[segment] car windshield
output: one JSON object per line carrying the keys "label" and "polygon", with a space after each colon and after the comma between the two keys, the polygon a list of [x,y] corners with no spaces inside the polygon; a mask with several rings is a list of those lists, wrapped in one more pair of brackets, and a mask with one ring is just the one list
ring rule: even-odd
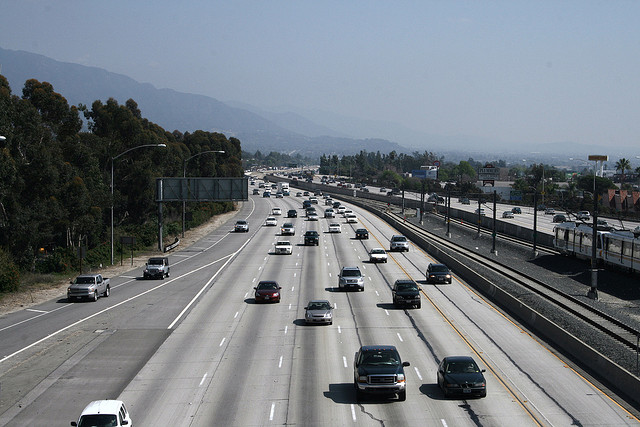
{"label": "car windshield", "polygon": [[361,274],[359,270],[355,269],[345,269],[342,274],[343,276],[347,277],[357,277],[361,276]]}
{"label": "car windshield", "polygon": [[451,362],[447,364],[446,371],[448,373],[476,373],[481,371],[476,364],[472,361],[457,361],[455,362]]}
{"label": "car windshield", "polygon": [[432,265],[431,271],[434,272],[439,272],[448,273],[448,271],[449,271],[447,267],[443,265]]}
{"label": "car windshield", "polygon": [[78,427],[109,427],[118,425],[116,415],[110,414],[98,414],[94,415],[85,415],[81,417]]}
{"label": "car windshield", "polygon": [[310,310],[327,310],[331,308],[330,304],[327,302],[310,302],[308,306],[309,311]]}
{"label": "car windshield", "polygon": [[386,253],[384,249],[374,249],[370,252],[373,254],[382,254]]}
{"label": "car windshield", "polygon": [[259,290],[277,290],[278,286],[277,283],[273,282],[265,282],[259,284],[258,287]]}
{"label": "car windshield", "polygon": [[241,225],[246,224],[246,221],[242,220],[238,220],[236,224]]}
{"label": "car windshield", "polygon": [[290,245],[290,242],[286,241],[280,241],[275,244],[277,245],[286,245],[286,246]]}
{"label": "car windshield", "polygon": [[92,277],[78,277],[76,280],[76,284],[93,284],[95,283],[95,279]]}
{"label": "car windshield", "polygon": [[397,286],[397,290],[401,291],[414,290],[418,290],[417,284],[413,283],[398,283]]}
{"label": "car windshield", "polygon": [[399,365],[399,358],[396,352],[391,350],[380,350],[378,351],[373,351],[365,353],[362,358],[362,365]]}
{"label": "car windshield", "polygon": [[163,265],[163,260],[161,259],[153,259],[153,258],[149,260],[148,264],[151,265]]}
{"label": "car windshield", "polygon": [[396,242],[402,242],[406,241],[406,238],[403,236],[399,236],[397,237],[393,237],[393,239],[392,240]]}

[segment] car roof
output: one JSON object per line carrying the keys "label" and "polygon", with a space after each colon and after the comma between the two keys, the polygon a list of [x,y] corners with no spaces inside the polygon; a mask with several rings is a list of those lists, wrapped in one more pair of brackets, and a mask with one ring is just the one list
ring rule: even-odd
{"label": "car roof", "polygon": [[387,350],[396,350],[396,347],[392,345],[365,345],[367,346],[363,346],[359,349],[362,351],[368,351]]}
{"label": "car roof", "polygon": [[122,401],[118,400],[97,400],[89,403],[84,409],[81,414],[81,416],[85,415],[106,414],[118,414],[120,407],[123,403]]}
{"label": "car roof", "polygon": [[470,356],[446,356],[444,359],[448,362],[474,362],[475,364],[475,360]]}
{"label": "car roof", "polygon": [[414,280],[408,279],[399,279],[394,283],[399,284],[405,284],[403,283],[410,284],[417,284]]}
{"label": "car roof", "polygon": [[312,303],[329,303],[329,304],[331,303],[327,300],[310,300],[308,303],[308,305]]}
{"label": "car roof", "polygon": [[342,270],[358,270],[359,272],[359,267],[355,266],[356,267],[343,267]]}

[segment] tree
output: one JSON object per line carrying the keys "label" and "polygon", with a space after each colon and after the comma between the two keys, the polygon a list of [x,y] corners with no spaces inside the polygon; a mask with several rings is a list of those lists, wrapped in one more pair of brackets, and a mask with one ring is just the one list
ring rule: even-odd
{"label": "tree", "polygon": [[616,163],[615,166],[616,170],[620,170],[621,172],[621,183],[625,183],[625,170],[631,170],[631,163],[628,159],[624,158],[620,158]]}

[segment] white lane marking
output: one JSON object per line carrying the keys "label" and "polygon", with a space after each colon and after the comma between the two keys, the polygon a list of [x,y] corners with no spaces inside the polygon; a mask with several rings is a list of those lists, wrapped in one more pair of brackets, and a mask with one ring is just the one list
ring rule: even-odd
{"label": "white lane marking", "polygon": [[[19,350],[0,359],[0,363],[1,363],[39,344],[69,329],[85,322],[93,318],[130,302],[156,290],[166,286],[177,280],[181,279],[195,272],[208,267],[225,259],[225,258],[229,258],[216,274],[212,278],[216,277],[219,272],[229,263],[234,256],[248,244],[251,239],[249,239],[236,251],[219,259],[207,264],[175,278],[164,282],[156,286],[127,299],[113,305],[90,315],[66,326],[26,346]],[[200,293],[205,289],[209,282],[208,282],[194,298],[189,304],[190,306]],[[186,309],[178,316],[180,316],[187,310]],[[72,304],[67,305],[72,307]],[[178,320],[176,319],[174,323]]]}
{"label": "white lane marking", "polygon": [[281,368],[282,366],[283,356],[280,356],[279,361],[278,368]]}
{"label": "white lane marking", "polygon": [[389,315],[389,313],[387,309],[385,309],[385,313],[388,317]]}
{"label": "white lane marking", "polygon": [[441,419],[442,426],[444,427],[448,427],[448,425],[444,419]]}
{"label": "white lane marking", "polygon": [[342,327],[338,326],[338,333],[342,334],[341,333],[341,328]]}
{"label": "white lane marking", "polygon": [[244,299],[248,298],[249,294],[249,292],[247,292],[246,294],[245,292]]}
{"label": "white lane marking", "polygon": [[293,292],[295,288],[294,285],[293,287],[292,285],[291,292]]}
{"label": "white lane marking", "polygon": [[272,421],[274,416],[275,408],[275,403],[272,403],[270,413],[269,420]]}
{"label": "white lane marking", "polygon": [[[231,254],[227,255],[228,259],[199,291],[168,327],[167,329],[172,329],[173,327],[186,312],[190,307],[200,296],[208,287],[213,281],[224,269],[232,260],[251,240],[250,237],[238,250]],[[209,264],[192,271],[194,272],[206,267],[214,263]],[[182,276],[192,273],[190,272]],[[221,261],[224,257],[220,259]]]}
{"label": "white lane marking", "polygon": [[375,292],[378,297],[379,295],[379,294],[377,290]]}
{"label": "white lane marking", "polygon": [[28,311],[38,313],[48,313],[48,311],[33,309],[27,309],[24,311]]}
{"label": "white lane marking", "polygon": [[297,273],[294,272],[293,276],[294,278],[297,277]]}
{"label": "white lane marking", "polygon": [[397,335],[401,342],[403,342],[403,340],[400,334],[401,333],[397,333]]}
{"label": "white lane marking", "polygon": [[234,319],[236,319],[239,314],[239,312],[236,312],[234,316]]}
{"label": "white lane marking", "polygon": [[285,334],[287,334],[288,330],[288,326],[285,326],[284,333]]}
{"label": "white lane marking", "polygon": [[131,279],[137,279],[137,277],[133,276],[129,276],[121,275],[120,277]]}
{"label": "white lane marking", "polygon": [[334,303],[334,309],[337,309],[338,306],[337,303]]}
{"label": "white lane marking", "polygon": [[226,341],[226,337],[224,337],[221,341],[219,345],[220,348],[224,343]]}
{"label": "white lane marking", "polygon": [[418,378],[420,379],[418,380],[422,380],[423,379],[417,367],[414,367],[414,369]]}
{"label": "white lane marking", "polygon": [[291,310],[292,305],[291,302],[288,306],[288,309]]}
{"label": "white lane marking", "polygon": [[199,387],[201,387],[205,381],[206,377],[207,377],[208,373],[205,373],[201,380],[200,385],[199,383]]}
{"label": "white lane marking", "polygon": [[356,413],[354,404],[352,404],[350,405],[351,409],[352,418],[355,423],[356,419]]}
{"label": "white lane marking", "polygon": [[330,272],[329,275],[330,279],[332,276],[332,274]]}
{"label": "white lane marking", "polygon": [[252,281],[253,284],[257,279],[255,276]]}
{"label": "white lane marking", "polygon": [[343,356],[343,364],[346,369],[348,367],[347,360],[345,356]]}

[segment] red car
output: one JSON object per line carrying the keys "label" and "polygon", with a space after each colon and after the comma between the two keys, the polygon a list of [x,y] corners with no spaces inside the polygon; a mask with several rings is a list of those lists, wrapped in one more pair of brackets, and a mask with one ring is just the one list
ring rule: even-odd
{"label": "red car", "polygon": [[255,291],[255,302],[273,302],[280,303],[280,290],[281,288],[276,281],[260,281],[257,287],[254,287]]}

